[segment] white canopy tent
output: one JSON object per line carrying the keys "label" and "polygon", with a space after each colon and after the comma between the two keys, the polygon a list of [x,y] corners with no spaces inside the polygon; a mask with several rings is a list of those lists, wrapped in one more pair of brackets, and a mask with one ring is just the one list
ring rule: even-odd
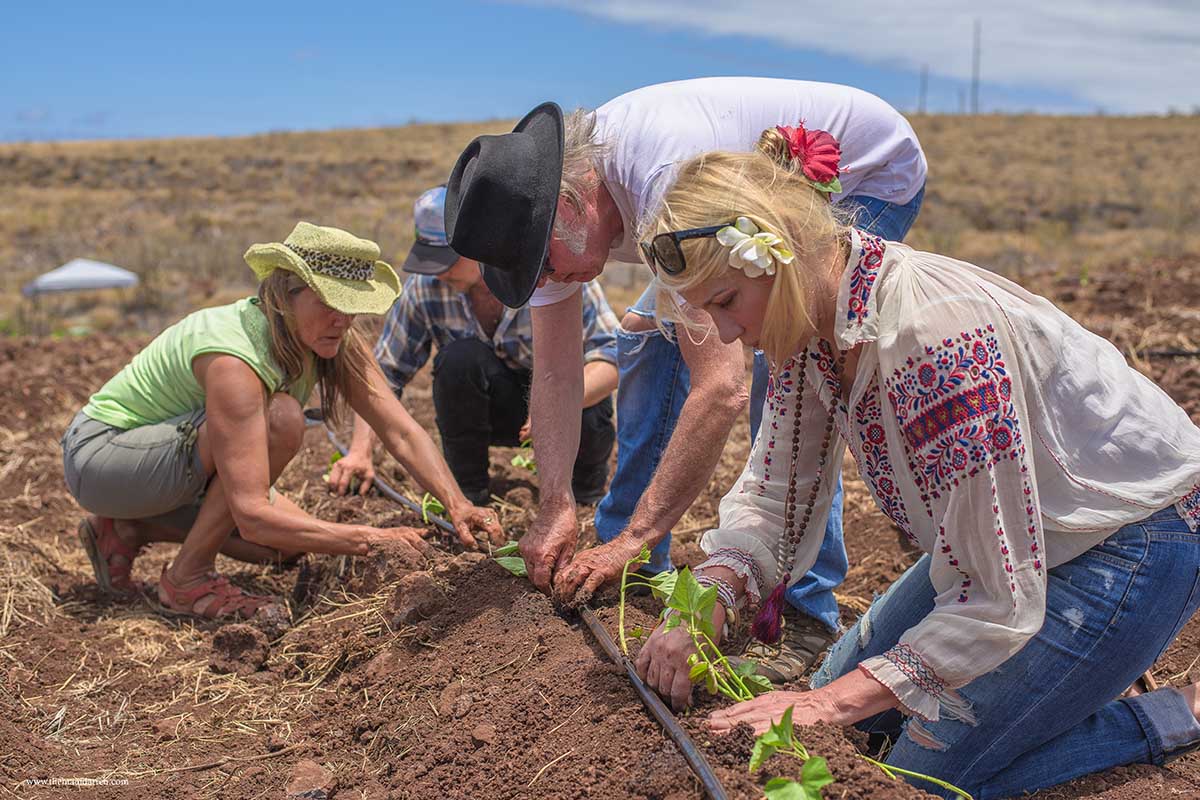
{"label": "white canopy tent", "polygon": [[138,277],[135,273],[106,263],[81,258],[73,260],[62,266],[44,274],[25,285],[22,289],[22,295],[33,298],[43,294],[69,291],[92,290],[133,287],[138,284]]}

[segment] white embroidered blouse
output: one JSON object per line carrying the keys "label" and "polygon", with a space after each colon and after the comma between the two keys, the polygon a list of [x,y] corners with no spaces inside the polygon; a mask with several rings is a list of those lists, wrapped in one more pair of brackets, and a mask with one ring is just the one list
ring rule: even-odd
{"label": "white embroidered blouse", "polygon": [[[1194,531],[1200,519],[1200,430],[1160,388],[1130,367],[1114,345],[1084,329],[1047,300],[979,267],[855,231],[837,302],[836,346],[844,350],[863,344],[848,403],[842,401],[832,344],[818,339],[783,365],[769,389],[761,429],[743,474],[720,503],[720,525],[701,540],[710,563],[728,566],[747,578],[747,592],[755,598],[776,584],[775,546],[784,531],[784,509],[791,465],[795,403],[802,399],[796,498],[798,519],[818,478],[820,483],[811,521],[789,567],[796,580],[814,564],[846,442],[876,503],[931,559],[930,578],[937,593],[934,610],[887,652],[860,665],[893,692],[907,712],[936,721],[944,693],[993,670],[1022,648],[1044,623],[1046,570],[1072,559],[1122,527],[1174,503]],[[826,466],[819,471],[817,461],[831,406],[836,424]]]}

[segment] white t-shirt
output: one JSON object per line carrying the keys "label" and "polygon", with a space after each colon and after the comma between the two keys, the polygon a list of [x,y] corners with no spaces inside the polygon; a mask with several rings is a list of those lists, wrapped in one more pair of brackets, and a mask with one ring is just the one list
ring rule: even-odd
{"label": "white t-shirt", "polygon": [[[702,153],[718,150],[747,152],[753,149],[765,129],[778,125],[803,125],[830,133],[840,142],[843,192],[833,197],[834,201],[854,194],[902,204],[909,202],[926,182],[927,163],[913,129],[901,114],[877,96],[849,86],[787,79],[725,77],[696,79],[648,86],[619,96],[596,110],[597,139],[608,146],[602,165],[603,179],[623,219],[624,237],[610,252],[610,259],[636,263],[641,260],[636,247],[638,230],[670,187],[676,164]],[[578,290],[578,283],[549,282],[531,296],[531,306],[544,306],[559,302]]]}

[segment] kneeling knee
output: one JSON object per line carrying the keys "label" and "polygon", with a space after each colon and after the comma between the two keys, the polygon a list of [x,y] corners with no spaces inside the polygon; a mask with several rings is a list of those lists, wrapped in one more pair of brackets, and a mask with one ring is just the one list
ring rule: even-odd
{"label": "kneeling knee", "polygon": [[276,393],[271,396],[268,409],[269,448],[278,452],[285,452],[292,456],[299,451],[303,439],[305,423],[303,413],[299,403],[294,397],[283,393]]}

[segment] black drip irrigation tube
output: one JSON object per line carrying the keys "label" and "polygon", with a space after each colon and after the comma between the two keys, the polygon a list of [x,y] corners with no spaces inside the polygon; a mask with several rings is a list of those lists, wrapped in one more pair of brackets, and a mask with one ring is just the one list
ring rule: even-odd
{"label": "black drip irrigation tube", "polygon": [[[420,506],[398,492],[376,475],[374,479],[374,484],[383,495],[422,516],[422,519],[430,521],[440,528],[456,536],[457,532],[453,525],[438,515],[428,513]],[[342,456],[347,455],[347,450],[330,429],[326,428],[326,432],[330,441]]]}
{"label": "black drip irrigation tube", "polygon": [[658,696],[648,688],[638,675],[632,663],[618,648],[607,631],[587,606],[580,610],[581,617],[610,659],[619,666],[622,666],[640,698],[651,714],[667,733],[679,748],[684,758],[702,784],[707,795],[714,800],[727,800],[727,795],[718,778],[701,752]]}
{"label": "black drip irrigation tube", "polygon": [[[637,694],[652,716],[657,721],[678,747],[685,760],[702,784],[706,793],[711,800],[727,800],[727,795],[717,776],[702,753],[663,702],[639,677],[632,663],[619,649],[603,625],[586,605],[580,611],[581,617],[608,657],[618,666],[623,667]],[[456,529],[439,515],[425,513],[422,508],[398,492],[379,477],[375,477],[374,485],[388,498],[419,514],[444,530],[456,535]],[[346,456],[347,450],[330,429],[326,428],[327,437],[341,455]]]}

